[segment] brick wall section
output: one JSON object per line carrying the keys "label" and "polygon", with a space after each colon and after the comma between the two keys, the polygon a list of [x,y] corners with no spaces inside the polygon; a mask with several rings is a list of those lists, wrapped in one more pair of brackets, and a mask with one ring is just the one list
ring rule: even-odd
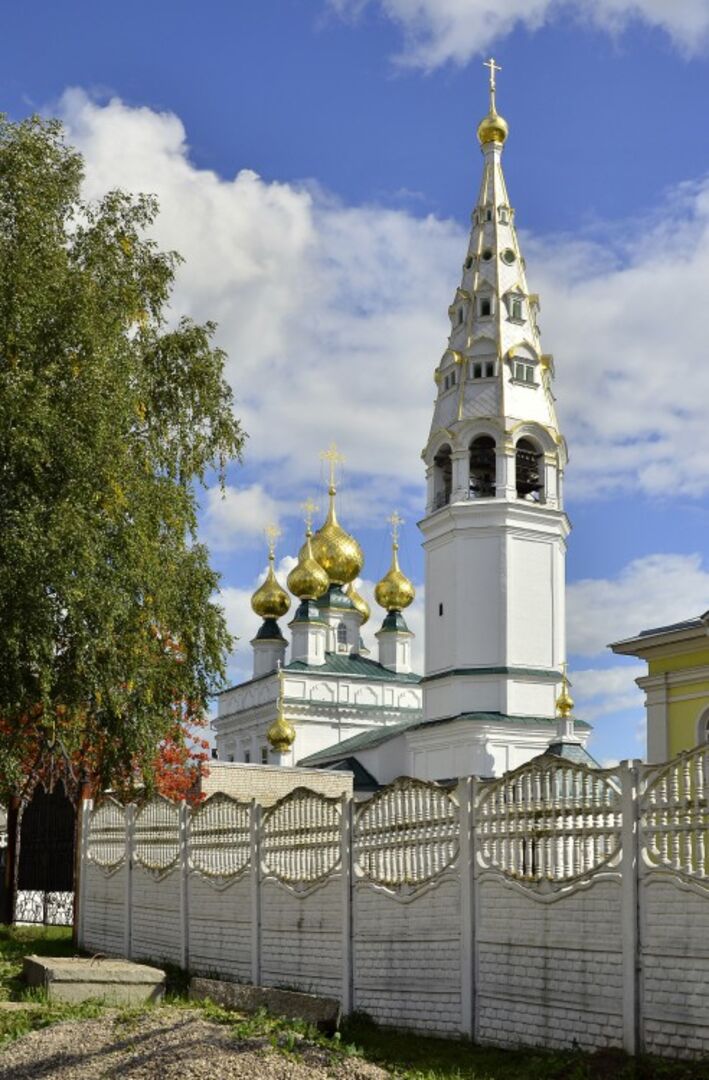
{"label": "brick wall section", "polygon": [[94,865],[89,863],[84,870],[87,875],[86,888],[91,901],[86,907],[83,935],[83,948],[89,952],[102,952],[108,955],[123,956],[125,949],[126,899],[126,883],[127,869],[125,864],[108,877]]}
{"label": "brick wall section", "polygon": [[208,880],[193,872],[188,878],[188,948],[189,966],[192,973],[244,982],[251,981],[251,937],[250,878],[248,872],[226,887],[217,888]]}
{"label": "brick wall section", "polygon": [[642,1026],[643,1041],[648,1052],[664,1055],[701,1058],[709,1054],[709,894],[684,886],[669,873],[656,873],[642,881],[640,892],[640,919]]}
{"label": "brick wall section", "polygon": [[214,761],[209,764],[209,775],[201,780],[201,790],[207,796],[221,791],[243,802],[253,799],[262,806],[269,807],[298,787],[304,787],[327,797],[338,797],[345,794],[351,796],[353,789],[353,777],[351,773],[304,768],[284,768],[280,766],[218,762]]}
{"label": "brick wall section", "polygon": [[353,900],[353,944],[354,1010],[366,1012],[381,1024],[439,1034],[458,1034],[461,1029],[461,950],[460,889],[457,877],[449,877],[409,902],[403,902],[386,891],[364,883],[355,884]]}
{"label": "brick wall section", "polygon": [[132,874],[131,937],[132,941],[131,958],[167,962],[180,965],[181,960],[180,876],[179,869],[173,869],[158,881],[142,867],[135,865]]}
{"label": "brick wall section", "polygon": [[343,941],[342,914],[342,879],[336,873],[322,886],[302,896],[276,882],[267,880],[261,886],[261,983],[266,986],[276,986],[340,998],[342,989]]}
{"label": "brick wall section", "polygon": [[587,889],[561,896],[553,902],[541,902],[495,875],[487,875],[477,885],[478,1036],[481,1041],[502,1044],[535,1044],[556,1047],[570,1046],[575,1042],[581,1047],[623,1046],[623,986],[620,883],[600,880]]}

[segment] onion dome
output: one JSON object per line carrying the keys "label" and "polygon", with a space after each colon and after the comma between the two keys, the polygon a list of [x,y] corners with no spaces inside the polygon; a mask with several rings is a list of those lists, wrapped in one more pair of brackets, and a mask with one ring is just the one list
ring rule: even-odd
{"label": "onion dome", "polygon": [[480,123],[477,130],[477,134],[479,141],[482,145],[493,142],[503,145],[509,133],[509,127],[505,119],[497,113],[493,105],[489,113]]}
{"label": "onion dome", "polygon": [[415,597],[415,590],[411,581],[404,575],[399,566],[398,559],[398,546],[397,531],[400,520],[395,513],[391,519],[394,524],[394,535],[392,545],[392,559],[390,568],[386,575],[379,581],[375,588],[375,596],[377,603],[388,611],[401,611],[412,603]]}
{"label": "onion dome", "polygon": [[370,617],[370,608],[367,602],[356,590],[352,582],[344,590],[345,594],[349,599],[355,609],[359,612],[362,617],[362,625],[367,622]]}
{"label": "onion dome", "polygon": [[356,539],[345,531],[339,524],[336,517],[335,502],[336,488],[332,483],[329,489],[330,505],[326,521],[312,539],[312,551],[314,558],[327,573],[331,584],[345,585],[357,577],[363,567],[364,559],[362,550]]}
{"label": "onion dome", "polygon": [[285,716],[283,702],[283,677],[279,670],[279,691],[277,713],[276,718],[267,731],[266,737],[273,750],[280,753],[286,753],[292,746],[296,737],[295,729]]}
{"label": "onion dome", "polygon": [[569,718],[572,714],[575,704],[569,692],[569,681],[565,671],[562,680],[562,689],[556,701],[556,709],[558,717],[565,719]]}
{"label": "onion dome", "polygon": [[288,590],[301,600],[316,600],[327,591],[330,581],[328,574],[313,556],[311,537],[312,533],[308,526],[306,533],[306,540],[299,554],[299,561],[287,577]]}
{"label": "onion dome", "polygon": [[290,599],[287,593],[280,585],[275,575],[274,566],[275,557],[273,551],[269,551],[269,566],[266,578],[262,585],[253,593],[251,600],[251,606],[253,611],[264,620],[271,619],[277,619],[286,614],[290,607]]}

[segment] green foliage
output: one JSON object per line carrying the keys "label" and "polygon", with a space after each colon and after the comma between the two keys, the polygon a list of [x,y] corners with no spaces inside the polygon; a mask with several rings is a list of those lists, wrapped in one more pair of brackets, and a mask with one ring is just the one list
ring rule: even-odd
{"label": "green foliage", "polygon": [[14,125],[0,115],[0,657],[0,796],[17,784],[44,735],[57,733],[99,784],[155,783],[156,748],[178,721],[198,719],[223,676],[224,655],[230,644],[222,612],[212,600],[217,581],[203,546],[196,542],[196,486],[240,454],[244,436],[233,414],[231,393],[223,378],[224,354],[212,344],[214,326],[173,319],[168,307],[178,255],[160,251],[147,234],[158,210],[154,198],[113,191],[95,205],[81,202],[82,160],[64,141],[60,123],[34,118]]}

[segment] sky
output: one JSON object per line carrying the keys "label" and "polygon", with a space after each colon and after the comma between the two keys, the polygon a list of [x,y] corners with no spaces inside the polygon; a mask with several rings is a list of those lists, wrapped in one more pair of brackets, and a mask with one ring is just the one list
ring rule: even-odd
{"label": "sky", "polygon": [[[238,643],[228,669],[232,682],[250,673],[250,642],[257,625],[248,600],[265,566],[264,526],[274,519],[283,530],[277,557],[283,577],[302,541],[301,502],[313,495],[324,511],[326,498],[320,451],[336,439],[346,457],[339,498],[341,520],[360,538],[366,554],[361,591],[368,595],[389,564],[388,514],[396,507],[404,518],[401,561],[419,589],[408,618],[417,635],[415,659],[421,667],[423,566],[417,523],[424,508],[421,454],[431,418],[434,370],[447,342],[447,307],[457,286],[482,163],[474,131],[486,108],[486,56],[499,61],[498,106],[511,126],[503,163],[533,292],[541,294],[542,346],[555,355],[557,405],[572,457],[567,474],[569,658],[577,714],[595,724],[591,750],[603,763],[644,754],[644,698],[634,682],[645,665],[609,653],[608,642],[709,609],[709,127],[709,0],[388,0],[217,0],[106,4],[37,0],[30,6],[5,3],[0,48],[0,108],[16,120],[33,112],[59,116],[85,157],[87,199],[114,187],[157,193],[161,207],[155,238],[185,256],[174,291],[173,312],[216,321],[238,412],[249,435],[243,463],[230,466],[225,499],[214,488],[202,493],[201,533],[222,576],[221,600]],[[377,629],[376,610],[364,637]]]}

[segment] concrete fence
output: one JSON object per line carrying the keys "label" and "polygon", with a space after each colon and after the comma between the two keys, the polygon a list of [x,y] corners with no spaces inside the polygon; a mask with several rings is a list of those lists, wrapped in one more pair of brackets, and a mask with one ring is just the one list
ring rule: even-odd
{"label": "concrete fence", "polygon": [[193,812],[164,800],[124,807],[109,799],[84,809],[79,908],[79,941],[88,950],[173,962],[196,973],[337,996],[345,1012],[364,1011],[383,1024],[503,1045],[609,1047],[693,1058],[709,1054],[709,746],[657,767],[625,762],[616,769],[594,770],[550,757],[540,758],[496,780],[465,779],[452,788],[403,777],[359,805],[347,797],[332,800],[300,787],[268,810],[216,793]]}

